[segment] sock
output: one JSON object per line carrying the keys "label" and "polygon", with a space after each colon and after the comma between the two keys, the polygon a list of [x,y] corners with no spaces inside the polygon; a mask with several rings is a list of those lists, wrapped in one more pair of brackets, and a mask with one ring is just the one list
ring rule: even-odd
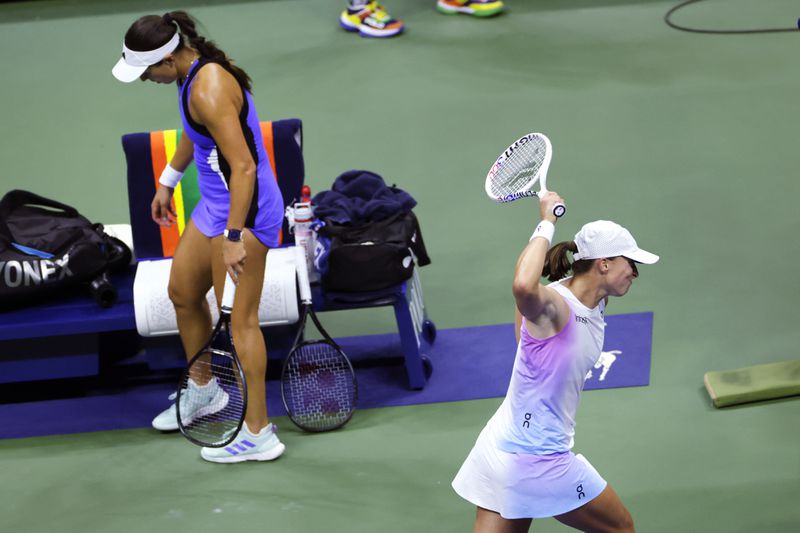
{"label": "sock", "polygon": [[360,10],[364,8],[368,4],[370,0],[350,0],[349,3],[349,9],[352,10]]}
{"label": "sock", "polygon": [[252,436],[256,437],[260,437],[262,436],[269,431],[270,433],[272,430],[272,423],[270,423],[263,427],[259,432],[255,432],[250,429],[248,424],[245,421],[244,426],[244,427]]}
{"label": "sock", "polygon": [[208,390],[209,387],[217,384],[215,379],[212,378],[210,381],[204,384],[199,384],[192,379],[193,378],[189,378],[190,383],[197,389],[204,390],[202,391]]}

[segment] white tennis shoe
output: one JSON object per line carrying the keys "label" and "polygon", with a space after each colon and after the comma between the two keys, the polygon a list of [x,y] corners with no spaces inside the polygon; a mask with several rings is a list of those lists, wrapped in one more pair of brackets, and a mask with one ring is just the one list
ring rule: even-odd
{"label": "white tennis shoe", "polygon": [[[181,410],[183,414],[185,424],[190,423],[194,420],[220,411],[226,407],[230,398],[226,391],[219,386],[216,379],[203,386],[199,386],[190,378],[187,385],[193,389],[192,394],[181,394]],[[152,422],[152,427],[160,431],[174,431],[179,430],[175,400],[178,393],[172,393],[168,398],[173,401],[171,406],[155,417]]]}
{"label": "white tennis shoe", "polygon": [[234,441],[225,447],[219,448],[202,447],[200,456],[207,461],[219,463],[232,463],[248,461],[268,461],[276,459],[284,452],[285,446],[278,438],[276,432],[278,428],[271,423],[266,426],[257,434],[253,434],[245,423]]}

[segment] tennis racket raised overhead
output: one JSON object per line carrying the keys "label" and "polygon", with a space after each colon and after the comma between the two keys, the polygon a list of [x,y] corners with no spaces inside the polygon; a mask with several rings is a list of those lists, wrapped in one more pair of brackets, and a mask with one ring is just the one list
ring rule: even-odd
{"label": "tennis racket raised overhead", "polygon": [[[337,429],[349,421],[354,412],[357,400],[357,382],[353,368],[349,360],[320,324],[312,308],[311,293],[304,246],[296,246],[297,275],[302,309],[300,326],[292,350],[284,362],[281,380],[281,395],[289,418],[300,428],[312,432],[319,432]],[[322,340],[302,340],[309,315],[322,336]]]}
{"label": "tennis racket raised overhead", "polygon": [[[505,150],[497,159],[488,172],[485,183],[485,189],[488,196],[498,202],[509,202],[522,198],[534,196],[542,197],[547,191],[546,181],[547,173],[552,157],[552,146],[550,141],[543,133],[529,133],[519,139]],[[559,203],[554,206],[553,213],[557,218],[564,215],[566,211],[565,205]],[[540,188],[538,192],[532,190],[538,181]]]}
{"label": "tennis racket raised overhead", "polygon": [[247,405],[247,387],[244,374],[234,346],[231,330],[231,316],[236,286],[227,273],[219,319],[208,342],[191,360],[180,381],[176,401],[178,424],[183,435],[193,443],[208,447],[223,447],[233,441],[243,424]]}

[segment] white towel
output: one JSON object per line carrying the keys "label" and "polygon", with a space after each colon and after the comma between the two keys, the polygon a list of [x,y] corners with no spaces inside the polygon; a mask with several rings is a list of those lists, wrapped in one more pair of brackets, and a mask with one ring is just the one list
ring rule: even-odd
{"label": "white towel", "polygon": [[[172,258],[155,260],[139,261],[134,283],[134,302],[136,323],[139,334],[146,337],[173,335],[178,333],[177,323],[174,308],[168,297],[167,288]],[[259,319],[261,326],[282,325],[298,322],[299,316],[296,288],[296,271],[293,247],[271,249],[268,254],[267,265],[259,310]],[[215,324],[219,315],[213,289],[206,295],[212,314],[212,320]]]}

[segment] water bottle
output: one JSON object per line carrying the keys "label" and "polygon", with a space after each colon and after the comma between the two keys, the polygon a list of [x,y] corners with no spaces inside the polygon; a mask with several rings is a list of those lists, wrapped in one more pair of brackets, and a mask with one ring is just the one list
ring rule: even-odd
{"label": "water bottle", "polygon": [[310,187],[304,186],[301,193],[301,202],[294,204],[294,226],[295,242],[297,246],[304,246],[306,251],[306,257],[310,282],[313,283],[319,280],[320,277],[314,266],[315,240],[315,233],[311,228],[314,218],[313,209],[310,198]]}

